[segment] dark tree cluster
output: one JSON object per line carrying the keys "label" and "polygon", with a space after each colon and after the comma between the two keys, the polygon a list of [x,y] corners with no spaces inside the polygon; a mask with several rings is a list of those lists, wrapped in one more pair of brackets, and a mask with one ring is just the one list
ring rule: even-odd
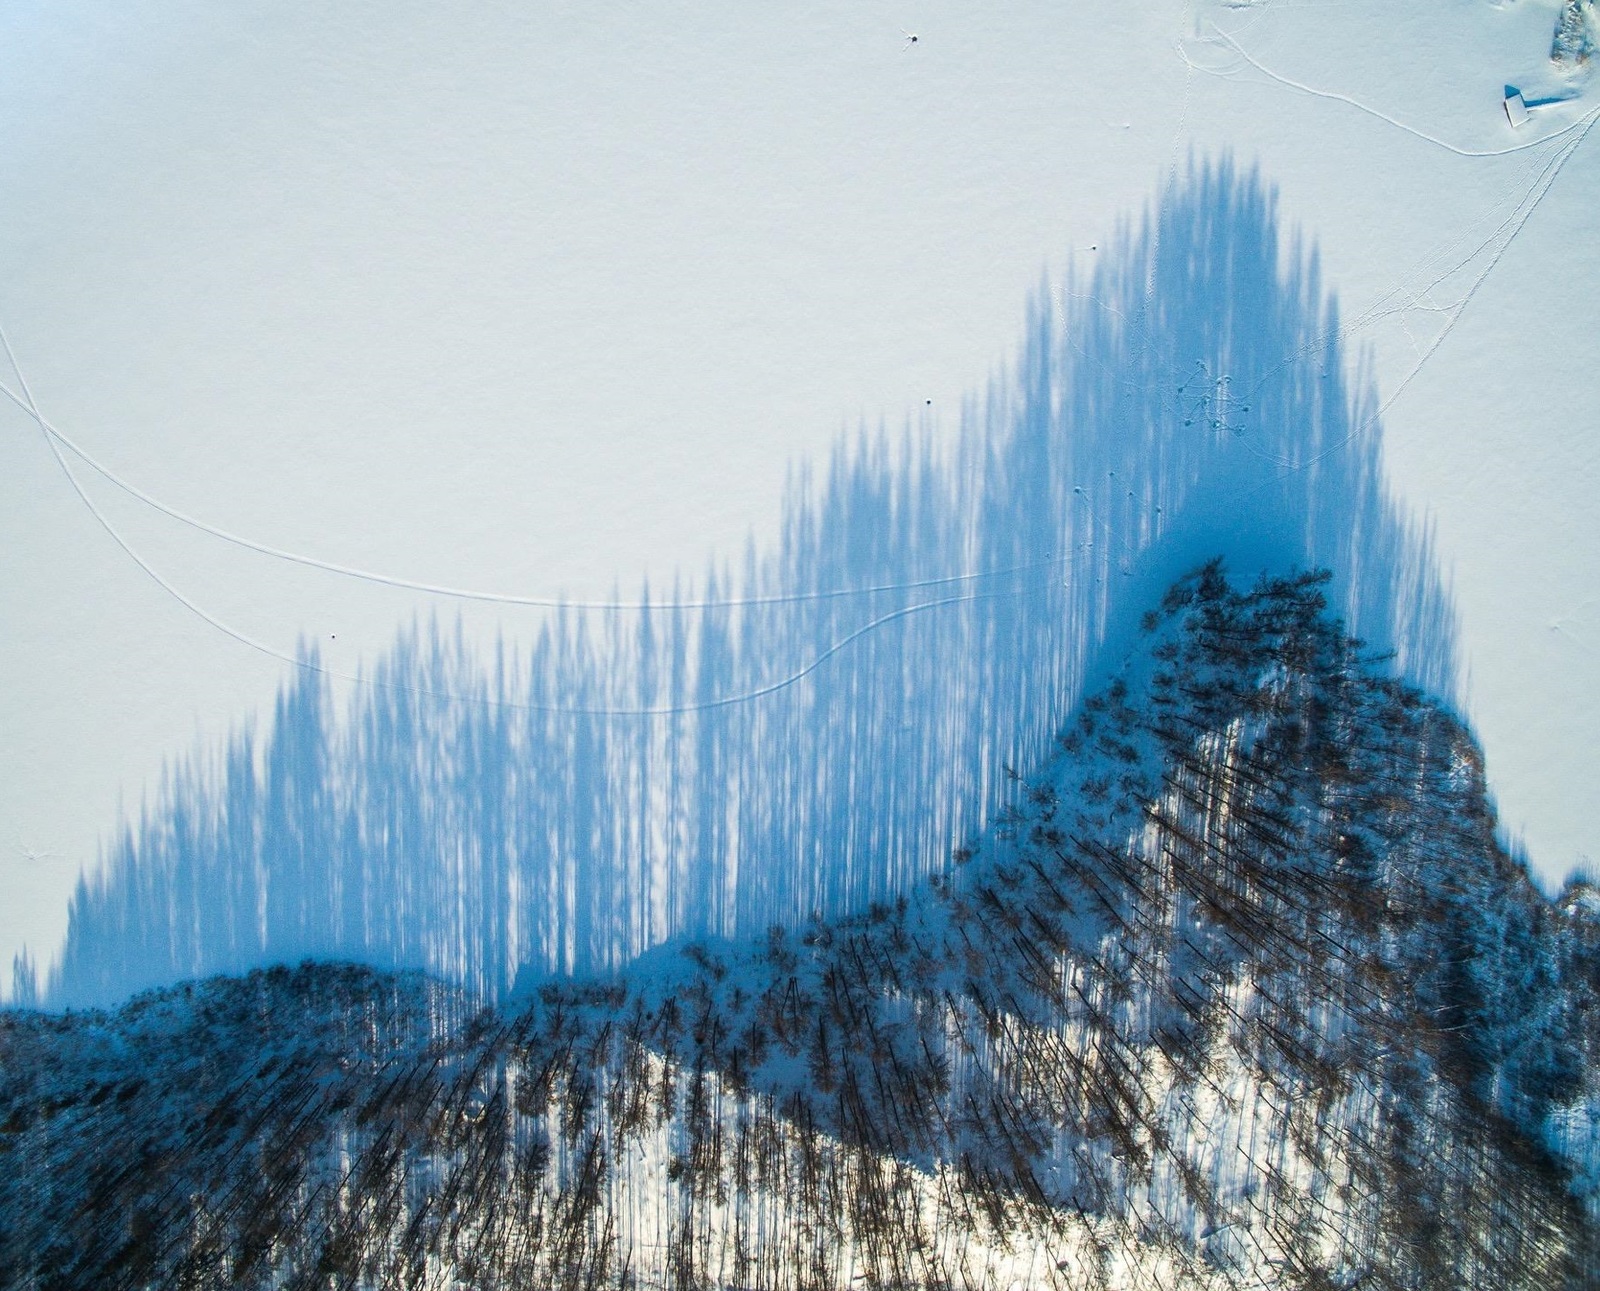
{"label": "dark tree cluster", "polygon": [[1551,1128],[1600,1105],[1600,917],[1586,888],[1550,903],[1497,842],[1476,745],[1447,710],[1378,670],[1326,612],[1321,575],[1233,588],[1213,564],[1173,587],[1128,665],[1057,734],[1058,753],[940,876],[854,913],[658,949],[617,975],[553,982],[493,1009],[436,980],[323,963],[207,981],[144,995],[116,1013],[8,1013],[0,1031],[0,1283],[44,1291],[67,1287],[916,1288],[1585,1288],[1600,1272],[1593,1152]]}

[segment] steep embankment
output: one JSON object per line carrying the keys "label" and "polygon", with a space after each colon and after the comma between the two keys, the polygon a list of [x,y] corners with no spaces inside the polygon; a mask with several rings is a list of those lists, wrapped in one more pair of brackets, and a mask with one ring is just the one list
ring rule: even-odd
{"label": "steep embankment", "polygon": [[1597,1270],[1594,1114],[1600,1111],[1600,922],[1583,887],[1552,906],[1497,844],[1475,744],[1449,713],[1373,670],[1327,618],[1313,577],[1233,592],[1213,566],[1172,589],[1123,675],[1062,734],[1060,755],[943,879],[854,918],[774,930],[758,944],[703,944],[652,954],[615,982],[549,983],[502,1012],[476,1011],[461,993],[420,978],[313,964],[156,992],[113,1014],[8,1014],[0,1038],[0,1279],[9,1285],[942,1286],[1581,1287]]}

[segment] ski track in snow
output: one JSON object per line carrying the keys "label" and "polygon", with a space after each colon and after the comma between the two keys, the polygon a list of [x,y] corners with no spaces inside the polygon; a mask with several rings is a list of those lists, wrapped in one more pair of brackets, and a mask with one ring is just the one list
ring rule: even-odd
{"label": "ski track in snow", "polygon": [[[1418,139],[1465,158],[1491,158],[1509,155],[1539,147],[1592,122],[1600,112],[1600,107],[1593,108],[1582,117],[1539,138],[1500,149],[1473,149],[1460,146],[1413,126],[1350,96],[1334,91],[1318,89],[1278,73],[1259,62],[1227,32],[1213,23],[1212,28],[1219,40],[1233,50],[1252,67],[1281,85],[1301,93],[1346,104]],[[1235,76],[1223,71],[1196,64],[1179,43],[1175,48],[1188,67],[1223,79],[1236,80]]]}
{"label": "ski track in snow", "polygon": [[[536,608],[605,611],[677,611],[793,604],[957,584],[1010,575],[1058,563],[1061,557],[1052,556],[1024,565],[926,579],[847,588],[821,589],[765,596],[682,600],[569,600],[548,595],[496,592],[429,583],[402,576],[368,570],[273,546],[213,525],[160,500],[109,468],[40,414],[30,395],[21,395],[0,381],[0,392],[34,421],[50,441],[61,444],[110,483],[137,500],[176,521],[222,541],[273,558],[372,583],[457,599]],[[8,357],[20,383],[21,374],[8,343]]]}
{"label": "ski track in snow", "polygon": [[[179,590],[132,547],[88,495],[62,455],[55,436],[39,414],[15,360],[8,338],[0,327],[0,337],[27,400],[25,409],[38,423],[55,458],[78,497],[113,541],[164,591],[207,624],[249,648],[297,668],[335,680],[386,689],[447,702],[573,716],[632,717],[667,716],[709,711],[753,701],[779,692],[799,683],[852,643],[889,624],[919,612],[996,597],[1020,594],[1021,589],[963,595],[903,607],[878,617],[840,639],[796,671],[775,682],[747,692],[684,705],[628,708],[545,705],[395,684],[327,667],[311,659],[283,652],[226,623]],[[705,606],[770,603],[757,597],[741,602],[706,601]]]}
{"label": "ski track in snow", "polygon": [[[1250,446],[1251,450],[1282,467],[1285,474],[1309,468],[1350,441],[1373,430],[1445,342],[1482,286],[1548,194],[1563,169],[1600,119],[1600,104],[1572,121],[1538,138],[1502,149],[1470,149],[1453,144],[1344,94],[1318,89],[1277,73],[1254,58],[1231,34],[1214,23],[1209,24],[1217,39],[1263,75],[1296,92],[1347,104],[1412,136],[1465,158],[1489,159],[1535,150],[1557,142],[1576,131],[1578,135],[1554,149],[1506,218],[1476,248],[1420,287],[1409,287],[1404,279],[1329,338],[1343,341],[1395,315],[1418,353],[1417,360],[1368,417],[1353,427],[1347,439],[1328,446],[1323,452],[1305,461],[1287,461]],[[1425,298],[1493,248],[1488,262],[1464,293],[1451,303],[1439,304]],[[1409,327],[1409,316],[1419,312],[1445,315],[1447,320],[1430,342],[1421,345]],[[1180,39],[1172,46],[1191,77],[1196,70],[1227,81],[1239,81],[1235,74],[1195,62]],[[1413,274],[1471,236],[1465,231],[1413,265]],[[1285,367],[1314,352],[1310,345],[1285,358]],[[1270,480],[1247,491],[1247,497],[1274,483]],[[1260,388],[1259,382],[1246,397],[1253,397]]]}

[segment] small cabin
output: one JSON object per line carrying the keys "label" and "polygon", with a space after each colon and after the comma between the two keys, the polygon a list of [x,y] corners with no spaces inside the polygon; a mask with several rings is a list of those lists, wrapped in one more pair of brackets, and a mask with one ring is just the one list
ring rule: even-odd
{"label": "small cabin", "polygon": [[1519,127],[1525,123],[1529,117],[1528,109],[1522,94],[1518,88],[1507,85],[1504,90],[1504,107],[1508,120],[1513,128]]}

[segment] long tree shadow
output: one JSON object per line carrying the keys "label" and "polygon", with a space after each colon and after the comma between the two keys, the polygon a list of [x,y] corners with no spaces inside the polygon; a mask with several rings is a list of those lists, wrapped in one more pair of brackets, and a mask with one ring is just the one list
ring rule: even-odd
{"label": "long tree shadow", "polygon": [[1093,273],[1040,289],[1029,308],[1020,360],[965,405],[957,444],[945,449],[909,429],[892,446],[881,432],[840,448],[816,478],[801,471],[785,503],[779,542],[629,612],[558,611],[525,654],[501,646],[489,657],[437,626],[403,632],[343,714],[336,714],[314,654],[280,694],[270,727],[182,767],[72,897],[68,937],[44,993],[52,1006],[111,1002],[155,983],[317,956],[429,970],[497,999],[522,975],[607,970],[674,936],[743,935],[880,902],[950,863],[951,851],[1011,802],[1096,674],[1114,665],[1140,618],[1178,574],[1218,554],[1239,574],[1327,566],[1346,623],[1412,680],[1449,699],[1456,679],[1453,612],[1425,533],[1385,488],[1374,386],[1352,366],[1314,255],[1281,231],[1270,187],[1226,160],[1196,167],[1106,251]]}

